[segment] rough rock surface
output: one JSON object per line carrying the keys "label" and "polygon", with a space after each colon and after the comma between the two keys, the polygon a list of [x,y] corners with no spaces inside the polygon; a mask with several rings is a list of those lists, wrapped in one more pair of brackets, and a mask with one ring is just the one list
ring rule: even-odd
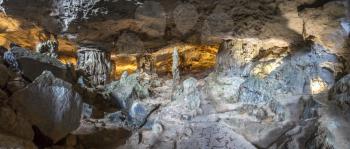
{"label": "rough rock surface", "polygon": [[55,77],[51,72],[44,71],[42,75],[35,79],[33,83],[28,85],[27,87],[15,93],[11,98],[12,105],[15,107],[17,111],[21,113],[34,125],[38,127],[43,134],[51,138],[55,142],[57,142],[79,126],[82,110],[82,104],[80,95],[73,90],[72,85],[62,80]]}
{"label": "rough rock surface", "polygon": [[[345,149],[349,147],[349,75],[349,44],[349,2],[345,0],[255,0],[189,0],[185,1],[169,0],[155,1],[121,0],[34,0],[30,2],[23,0],[10,0],[1,3],[9,17],[20,18],[16,21],[3,21],[0,25],[3,32],[4,45],[32,26],[31,21],[43,27],[46,31],[63,37],[83,47],[90,44],[103,47],[98,52],[78,55],[78,68],[92,78],[78,82],[83,98],[89,105],[78,129],[67,136],[72,129],[61,131],[60,140],[53,148],[224,148],[247,148],[292,149],[296,148]],[[21,116],[32,112],[51,121],[63,113],[45,116],[62,103],[48,103],[34,105],[39,98],[41,102],[50,100],[52,95],[60,101],[55,91],[58,86],[39,88],[47,82],[36,81],[28,86],[21,76],[12,77],[6,74],[0,74],[3,78],[0,95],[1,102],[0,118],[14,122],[14,127],[7,123],[0,128],[8,130],[0,135],[9,138],[30,139],[30,131],[14,132],[18,128],[27,128],[26,117],[46,135],[52,136],[49,132],[37,123],[33,123],[32,116]],[[66,79],[66,73],[61,74],[50,67],[58,67],[60,71],[67,69],[54,59],[39,55],[21,51],[16,48],[13,52],[26,79],[32,81],[43,72],[28,69],[35,65],[49,69],[59,78]],[[109,73],[108,58],[113,58],[113,71],[119,71],[123,67],[128,70],[139,69],[139,73],[129,75],[125,72],[118,81],[105,85]],[[7,102],[16,102],[6,99],[11,94],[26,101],[27,97],[34,98],[22,105],[7,106]],[[149,66],[154,65],[154,70],[165,70],[169,76],[159,74],[155,75]],[[63,56],[76,54],[74,49],[62,49]],[[199,67],[208,69],[192,75],[191,70]],[[120,66],[117,57],[126,57]],[[173,76],[171,76],[172,54],[174,54],[173,64]],[[173,52],[173,47],[180,47],[178,52]],[[30,112],[24,112],[27,106],[31,108]],[[86,87],[89,82],[97,86]],[[32,43],[38,40],[33,40],[22,43]],[[174,89],[177,95],[174,101]],[[75,116],[70,113],[63,116]],[[76,94],[65,90],[70,95]],[[23,145],[21,140],[16,145]],[[30,34],[37,33],[31,29]],[[71,86],[62,85],[67,89]],[[216,61],[216,67],[211,68]],[[75,123],[68,126],[79,125]]]}
{"label": "rough rock surface", "polygon": [[134,100],[141,99],[148,97],[150,93],[148,89],[141,85],[138,79],[138,74],[136,74],[128,75],[127,72],[124,72],[120,80],[107,85],[107,93],[110,94],[112,100],[119,108],[124,109],[129,109],[132,105],[134,101]]}
{"label": "rough rock surface", "polygon": [[29,50],[16,46],[12,48],[11,47],[11,51],[15,56],[19,65],[19,68],[23,74],[26,78],[32,81],[42,74],[45,70],[52,72],[55,76],[69,82],[73,82],[74,78],[74,75],[71,69],[73,69],[62,63],[58,60],[57,59],[47,55],[42,55],[44,54],[30,52]]}
{"label": "rough rock surface", "polygon": [[91,48],[83,47],[78,52],[78,60],[77,69],[83,72],[83,76],[84,76],[86,80],[85,82],[89,82],[92,86],[102,85],[106,84],[109,79],[110,69],[110,63],[105,53],[101,50],[99,50],[95,48]]}
{"label": "rough rock surface", "polygon": [[350,79],[350,75],[346,75],[346,76],[340,79],[332,88],[329,94],[329,100],[333,101],[336,104],[342,107],[348,108],[347,107],[349,106],[350,102],[350,98],[349,94],[350,90],[349,91],[350,87],[349,85]]}

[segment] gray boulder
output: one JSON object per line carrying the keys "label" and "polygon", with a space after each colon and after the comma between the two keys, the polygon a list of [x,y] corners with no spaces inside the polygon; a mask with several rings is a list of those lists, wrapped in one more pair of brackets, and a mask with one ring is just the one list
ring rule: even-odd
{"label": "gray boulder", "polygon": [[37,126],[41,130],[43,134],[51,138],[55,142],[57,142],[79,126],[82,112],[82,105],[81,98],[79,94],[73,90],[72,85],[62,80],[57,78],[50,72],[44,71],[42,75],[35,79],[32,84],[30,84],[25,88],[21,90],[16,92],[12,97],[12,101],[13,107],[16,107],[16,110],[24,115],[32,124]]}
{"label": "gray boulder", "polygon": [[11,52],[13,53],[17,60],[19,67],[23,74],[26,78],[32,81],[36,79],[36,77],[40,76],[45,70],[52,72],[55,76],[59,78],[69,82],[73,82],[73,78],[74,74],[72,73],[71,68],[66,65],[62,63],[57,59],[50,56],[38,53],[34,53],[29,51],[29,50],[16,46],[11,48]]}
{"label": "gray boulder", "polygon": [[128,76],[127,73],[123,73],[123,74],[120,80],[107,85],[107,94],[110,94],[112,100],[119,108],[124,109],[129,109],[132,105],[134,100],[138,99],[142,99],[148,97],[149,97],[149,89],[146,87],[142,86],[138,79],[138,74],[133,74]]}

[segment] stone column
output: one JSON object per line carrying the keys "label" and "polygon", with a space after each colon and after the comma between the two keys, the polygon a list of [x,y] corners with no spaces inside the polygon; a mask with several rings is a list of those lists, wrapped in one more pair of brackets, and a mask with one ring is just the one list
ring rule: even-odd
{"label": "stone column", "polygon": [[91,86],[95,86],[102,85],[106,84],[109,79],[110,75],[110,62],[108,57],[107,57],[105,52],[96,48],[84,47],[83,47],[78,50],[78,59],[77,68],[79,71],[83,73],[84,80],[88,81],[90,85]]}
{"label": "stone column", "polygon": [[154,72],[154,59],[152,55],[148,53],[143,54],[139,55],[137,57],[137,65],[139,66],[137,66],[140,72],[140,73],[144,73],[151,74]]}
{"label": "stone column", "polygon": [[179,64],[179,60],[178,49],[176,48],[175,47],[173,52],[172,59],[173,57],[172,67],[172,74],[173,78],[172,91],[172,95],[171,99],[173,100],[177,100],[175,99],[182,93],[180,85],[180,77]]}

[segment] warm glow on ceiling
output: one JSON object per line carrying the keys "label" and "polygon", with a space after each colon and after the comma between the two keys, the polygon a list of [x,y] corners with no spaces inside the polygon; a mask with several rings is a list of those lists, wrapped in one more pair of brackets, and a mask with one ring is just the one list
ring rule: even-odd
{"label": "warm glow on ceiling", "polygon": [[[9,48],[9,44],[12,42],[16,43],[20,45],[25,48],[29,49],[34,50],[37,44],[41,42],[49,39],[43,28],[40,27],[31,22],[25,20],[14,18],[13,18],[2,13],[0,13],[0,31],[1,29],[0,38],[0,46],[5,46],[3,47]],[[75,51],[77,48],[76,44],[67,40],[67,39],[60,37],[58,38],[59,42],[59,51],[67,55],[71,55],[73,56],[75,55]]]}
{"label": "warm glow on ceiling", "polygon": [[[179,53],[181,66],[181,70],[186,73],[196,72],[211,68],[216,64],[216,55],[219,45],[206,45],[184,44],[174,44],[160,49],[156,52],[151,54],[155,61],[155,72],[162,74],[171,73],[172,53],[175,47],[179,49]],[[49,39],[49,35],[45,34],[44,29],[29,21],[21,19],[13,18],[2,13],[0,13],[0,28],[2,32],[0,34],[0,45],[9,48],[9,44],[12,42],[16,43],[23,47],[31,50],[35,49],[37,44]],[[117,78],[125,71],[132,73],[137,70],[137,63],[136,54],[119,54],[111,53],[111,59],[113,66],[113,75]],[[77,44],[62,37],[58,37],[59,45],[59,60],[64,64],[70,63],[76,65],[77,61],[76,56]]]}

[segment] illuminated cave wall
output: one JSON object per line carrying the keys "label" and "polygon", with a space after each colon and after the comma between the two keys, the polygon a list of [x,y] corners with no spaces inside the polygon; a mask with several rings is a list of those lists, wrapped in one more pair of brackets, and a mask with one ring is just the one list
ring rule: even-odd
{"label": "illuminated cave wall", "polygon": [[[181,43],[177,44],[173,44],[163,48],[158,49],[157,51],[151,54],[154,61],[154,72],[161,75],[171,74],[172,54],[173,50],[176,46],[179,50],[181,69],[182,73],[195,73],[210,69],[215,65],[216,59],[216,54],[218,50],[218,45],[199,45]],[[9,43],[14,42],[28,49],[34,50],[37,44],[41,42],[49,39],[50,33],[45,32],[44,29],[27,20],[19,19],[0,13],[0,28],[1,32],[0,37],[0,45],[9,48]],[[111,52],[111,59],[113,68],[111,76],[117,80],[124,71],[131,73],[135,72],[137,69],[137,55],[140,53],[132,54],[124,54],[115,52]],[[59,45],[59,60],[63,63],[67,64],[70,63],[74,65],[77,63],[76,52],[78,46],[76,43],[72,42],[67,39],[62,37],[58,37]]]}

